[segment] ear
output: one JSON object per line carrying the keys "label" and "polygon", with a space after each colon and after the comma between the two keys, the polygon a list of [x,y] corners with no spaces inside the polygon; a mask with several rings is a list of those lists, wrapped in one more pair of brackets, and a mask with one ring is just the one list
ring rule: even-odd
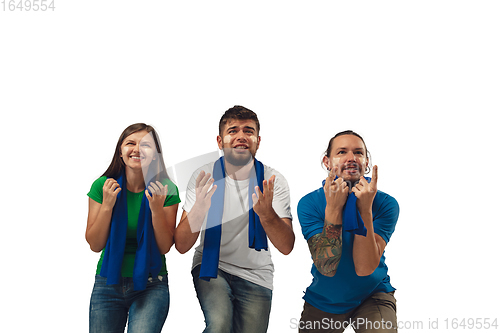
{"label": "ear", "polygon": [[217,137],[217,142],[219,150],[222,150],[223,146],[223,140],[221,136],[219,134]]}
{"label": "ear", "polygon": [[323,163],[327,169],[329,171],[330,171],[332,167],[329,159],[326,155],[323,158]]}
{"label": "ear", "polygon": [[260,145],[261,139],[261,138],[259,135],[257,138],[257,142],[256,149],[258,149]]}

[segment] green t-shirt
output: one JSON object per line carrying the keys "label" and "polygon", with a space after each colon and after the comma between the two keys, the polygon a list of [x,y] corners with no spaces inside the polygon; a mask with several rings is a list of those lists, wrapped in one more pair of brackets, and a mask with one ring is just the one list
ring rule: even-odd
{"label": "green t-shirt", "polygon": [[[144,191],[137,193],[131,192],[127,190],[127,197],[128,219],[126,242],[121,271],[122,277],[133,277],[133,271],[136,251],[137,249],[137,227],[141,204]],[[180,202],[179,194],[177,186],[170,180],[166,179],[162,181],[162,185],[168,184],[168,192],[165,200],[164,207],[171,206]],[[95,201],[102,204],[103,196],[103,186],[107,178],[106,176],[102,176],[93,183],[89,192],[87,195]],[[96,275],[100,274],[101,267],[105,250],[103,248],[97,267]],[[160,272],[161,275],[167,274],[165,258],[165,255],[162,255],[162,268]]]}

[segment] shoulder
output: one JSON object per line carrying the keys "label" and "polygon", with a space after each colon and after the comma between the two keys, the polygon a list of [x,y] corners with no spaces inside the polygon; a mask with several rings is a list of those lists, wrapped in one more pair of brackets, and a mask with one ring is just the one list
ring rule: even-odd
{"label": "shoulder", "polygon": [[297,208],[299,215],[311,210],[312,209],[316,210],[320,209],[323,204],[323,201],[325,201],[323,209],[326,207],[326,200],[324,194],[323,188],[321,187],[307,194],[300,199]]}
{"label": "shoulder", "polygon": [[300,199],[297,208],[297,214],[304,238],[307,240],[314,235],[321,232],[324,224],[326,201],[322,187],[307,194]]}
{"label": "shoulder", "polygon": [[174,182],[167,178],[164,179],[160,182],[165,186],[167,186],[167,195],[165,200],[164,207],[166,206],[170,206],[181,202],[179,195],[179,191],[178,188]]}
{"label": "shoulder", "polygon": [[102,189],[107,178],[106,176],[101,176],[92,183],[90,190],[87,194],[91,199],[99,203],[102,203],[103,191]]}
{"label": "shoulder", "polygon": [[386,243],[388,243],[394,231],[398,220],[399,214],[399,204],[395,198],[381,191],[378,191],[373,203],[373,219],[374,231],[384,239]]}
{"label": "shoulder", "polygon": [[105,176],[102,176],[100,177],[93,182],[92,186],[101,186],[102,189],[102,185],[103,187],[106,180],[109,177]]}
{"label": "shoulder", "polygon": [[161,182],[165,187],[165,185],[169,187],[177,187],[173,181],[167,178],[165,178],[161,180]]}
{"label": "shoulder", "polygon": [[[213,174],[213,169],[215,162],[215,161],[208,163],[199,167],[193,171],[187,183],[186,191],[188,196],[191,194],[194,195],[196,180],[201,171],[203,171],[207,173]],[[193,199],[194,201],[194,196]]]}
{"label": "shoulder", "polygon": [[270,179],[274,174],[275,178],[274,189],[274,194],[275,198],[281,198],[284,200],[289,201],[290,191],[288,183],[285,177],[279,172],[273,168],[268,166],[264,165],[264,179]]}
{"label": "shoulder", "polygon": [[374,199],[373,206],[373,211],[374,215],[378,215],[386,213],[390,211],[394,213],[399,214],[399,205],[396,199],[390,195],[386,193],[381,191],[377,191],[377,193]]}
{"label": "shoulder", "polygon": [[278,187],[282,186],[284,187],[288,187],[288,183],[286,179],[283,175],[282,173],[271,167],[264,164],[264,178],[267,179],[271,178],[274,174],[275,178],[275,183]]}
{"label": "shoulder", "polygon": [[199,167],[193,172],[192,177],[192,178],[196,179],[196,178],[202,170],[203,171],[206,173],[214,174],[213,173],[213,169],[216,161],[214,161],[203,165]]}
{"label": "shoulder", "polygon": [[265,164],[263,164],[264,168],[264,172],[265,176],[270,175],[268,176],[276,175],[277,179],[279,177],[284,179],[283,175],[277,170],[272,167]]}
{"label": "shoulder", "polygon": [[190,178],[190,182],[194,183],[197,177],[200,173],[201,171],[205,171],[203,172],[208,173],[213,174],[213,170],[215,162],[215,161],[208,163],[203,165],[199,167],[193,171]]}

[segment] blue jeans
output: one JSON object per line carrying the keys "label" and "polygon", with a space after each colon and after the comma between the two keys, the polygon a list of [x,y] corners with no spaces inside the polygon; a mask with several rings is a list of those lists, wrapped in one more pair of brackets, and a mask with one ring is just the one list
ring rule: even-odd
{"label": "blue jeans", "polygon": [[99,276],[95,276],[95,282],[90,301],[89,322],[89,332],[94,333],[105,333],[124,332],[128,316],[128,333],[141,333],[145,332],[152,333],[161,331],[169,310],[169,294],[168,279],[166,275],[161,275],[154,279],[150,277],[145,290],[140,291],[133,291],[133,278],[121,278],[120,284],[112,285],[106,285],[106,278]]}
{"label": "blue jeans", "polygon": [[206,327],[203,333],[264,333],[267,331],[271,307],[272,294],[272,290],[247,281],[241,278],[225,272],[219,269],[217,279],[211,279],[209,282],[204,280],[199,279],[200,264],[192,270],[193,280],[196,291],[205,319]]}

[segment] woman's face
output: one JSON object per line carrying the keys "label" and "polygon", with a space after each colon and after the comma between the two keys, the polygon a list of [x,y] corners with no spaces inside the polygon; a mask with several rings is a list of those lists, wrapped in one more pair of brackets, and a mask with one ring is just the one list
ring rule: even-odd
{"label": "woman's face", "polygon": [[153,160],[156,160],[156,148],[154,140],[150,133],[145,130],[133,133],[125,138],[121,145],[120,155],[122,158],[126,166],[133,169],[147,169]]}

